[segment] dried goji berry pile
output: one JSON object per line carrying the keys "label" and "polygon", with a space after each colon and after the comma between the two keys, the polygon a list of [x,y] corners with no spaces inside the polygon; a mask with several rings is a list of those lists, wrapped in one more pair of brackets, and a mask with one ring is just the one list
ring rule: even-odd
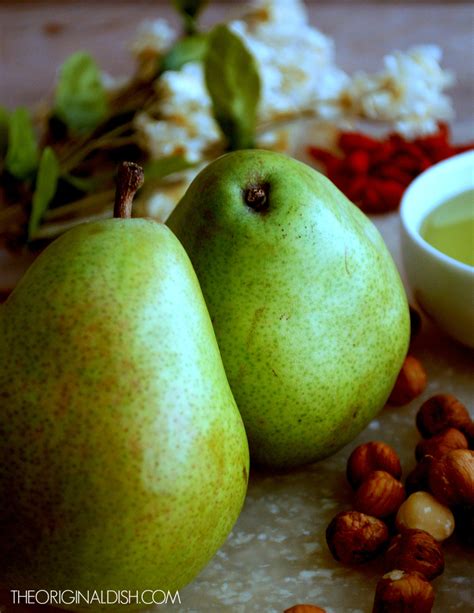
{"label": "dried goji berry pile", "polygon": [[346,196],[366,213],[383,213],[397,209],[404,191],[413,179],[433,164],[459,153],[474,148],[474,143],[458,146],[451,144],[448,126],[441,123],[437,132],[431,135],[408,140],[395,132],[380,140],[358,132],[340,132],[337,144],[341,154],[337,155],[329,151],[313,146],[308,147],[309,154],[322,165],[328,177]]}

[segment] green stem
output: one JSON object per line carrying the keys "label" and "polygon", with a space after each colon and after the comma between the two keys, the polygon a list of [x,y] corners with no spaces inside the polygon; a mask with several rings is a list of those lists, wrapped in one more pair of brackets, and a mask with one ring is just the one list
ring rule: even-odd
{"label": "green stem", "polygon": [[[86,141],[82,142],[80,146],[67,152],[67,154],[60,157],[61,172],[64,173],[69,172],[82,161],[93,151],[99,148],[110,148],[109,143],[112,143],[112,146],[117,146],[117,140],[113,141],[122,134],[131,128],[131,123],[128,122],[113,129],[96,139],[92,139],[89,137]],[[121,142],[120,145],[129,144],[125,142]],[[131,137],[127,137],[129,140]]]}
{"label": "green stem", "polygon": [[[78,221],[75,219],[70,219],[72,220],[61,221],[54,223],[50,223],[42,224],[38,230],[32,235],[31,240],[33,241],[41,239],[53,239],[62,234],[71,228],[78,225]],[[111,218],[112,215],[110,210],[105,210],[105,211],[84,217],[81,221],[81,223]]]}
{"label": "green stem", "polygon": [[114,188],[110,190],[107,190],[85,197],[62,206],[51,209],[45,213],[44,220],[56,220],[68,216],[73,216],[78,213],[83,213],[89,209],[92,208],[96,209],[102,203],[112,202],[115,192]]}

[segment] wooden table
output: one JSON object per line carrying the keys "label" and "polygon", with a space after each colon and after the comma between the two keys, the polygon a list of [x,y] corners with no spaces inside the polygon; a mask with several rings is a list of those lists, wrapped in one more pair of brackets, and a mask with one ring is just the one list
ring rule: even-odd
{"label": "wooden table", "polygon": [[[440,391],[451,392],[472,407],[474,392],[472,376],[474,361],[472,352],[454,343],[425,320],[422,333],[413,348],[414,354],[422,360],[428,372],[429,384],[421,398],[400,409],[385,409],[357,439],[333,457],[310,467],[278,475],[252,472],[246,506],[226,544],[196,580],[181,591],[181,607],[175,605],[168,608],[183,611],[278,612],[298,602],[313,602],[335,613],[360,613],[370,611],[376,581],[383,571],[380,561],[356,570],[346,570],[332,559],[325,546],[324,531],[334,513],[350,506],[350,493],[344,479],[344,466],[350,451],[359,443],[376,438],[392,444],[400,453],[405,474],[414,466],[413,450],[418,437],[414,424],[414,415],[422,400]],[[132,2],[37,2],[3,3],[0,7],[0,98],[9,108],[20,104],[31,106],[50,93],[56,69],[68,54],[80,48],[91,50],[103,68],[115,75],[129,74],[132,65],[127,46],[140,20],[161,16],[178,23],[169,7],[138,0]],[[350,72],[357,69],[374,70],[381,66],[383,55],[395,49],[403,50],[414,44],[437,43],[445,52],[443,65],[456,71],[459,80],[451,92],[457,114],[452,130],[457,141],[474,137],[472,103],[474,99],[473,10],[469,4],[399,4],[395,5],[315,4],[309,6],[311,22],[335,40],[338,65]],[[474,553],[454,540],[445,545],[446,572],[433,582],[436,592],[435,613],[472,613],[474,600]],[[375,219],[400,269],[398,213]],[[13,284],[25,267],[25,262],[8,258],[3,254],[0,260],[0,282]],[[208,23],[227,17],[237,7],[230,5],[212,5],[204,17]]]}

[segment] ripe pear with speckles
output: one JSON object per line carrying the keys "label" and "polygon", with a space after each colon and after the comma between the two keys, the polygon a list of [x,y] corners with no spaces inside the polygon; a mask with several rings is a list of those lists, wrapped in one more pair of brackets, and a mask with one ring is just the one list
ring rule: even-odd
{"label": "ripe pear with speckles", "polygon": [[409,338],[409,313],[406,295],[393,260],[376,227],[327,178],[305,164],[271,151],[248,150],[230,153],[211,163],[196,177],[168,221],[190,256],[206,299],[230,385],[246,426],[252,460],[265,465],[290,468],[329,456],[354,438],[383,407],[393,386],[407,350]]}
{"label": "ripe pear with speckles", "polygon": [[[0,585],[12,589],[87,590],[173,591],[187,584],[201,571],[225,540],[241,510],[247,486],[248,445],[243,425],[225,374],[209,315],[191,263],[180,243],[165,225],[143,219],[118,218],[79,225],[58,239],[41,254],[0,310]],[[80,609],[87,605],[63,602],[62,607]],[[141,606],[151,603],[152,593],[147,591]],[[118,198],[122,212],[130,203]],[[129,164],[121,181],[130,180]]]}

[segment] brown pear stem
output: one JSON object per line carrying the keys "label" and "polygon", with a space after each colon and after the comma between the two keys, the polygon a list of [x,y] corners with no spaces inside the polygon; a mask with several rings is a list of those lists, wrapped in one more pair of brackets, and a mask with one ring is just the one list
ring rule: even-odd
{"label": "brown pear stem", "polygon": [[116,179],[116,188],[114,210],[114,218],[120,218],[124,219],[131,218],[133,199],[137,190],[143,185],[144,179],[144,174],[143,170],[138,164],[131,162],[122,162],[118,168]]}
{"label": "brown pear stem", "polygon": [[268,184],[261,185],[251,186],[245,190],[244,195],[244,200],[247,206],[248,206],[257,212],[262,212],[268,208],[268,193],[269,189]]}

